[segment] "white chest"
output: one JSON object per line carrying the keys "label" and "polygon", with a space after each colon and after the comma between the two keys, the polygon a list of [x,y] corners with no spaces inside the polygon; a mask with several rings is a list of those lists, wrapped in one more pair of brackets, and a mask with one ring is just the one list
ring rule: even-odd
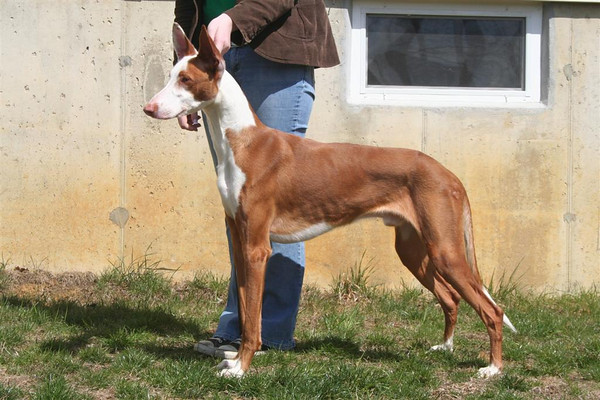
{"label": "white chest", "polygon": [[238,134],[246,128],[256,126],[254,115],[241,89],[233,77],[225,71],[220,81],[218,94],[213,101],[204,108],[204,112],[207,117],[211,137],[217,160],[217,185],[226,214],[230,217],[234,218],[237,212],[241,190],[246,181],[246,175],[235,162],[234,154],[227,137],[227,131],[231,134]]}
{"label": "white chest", "polygon": [[237,212],[241,190],[246,180],[246,176],[242,170],[236,165],[232,154],[229,154],[222,162],[217,165],[217,185],[221,197],[222,203],[226,213],[229,217],[234,218]]}

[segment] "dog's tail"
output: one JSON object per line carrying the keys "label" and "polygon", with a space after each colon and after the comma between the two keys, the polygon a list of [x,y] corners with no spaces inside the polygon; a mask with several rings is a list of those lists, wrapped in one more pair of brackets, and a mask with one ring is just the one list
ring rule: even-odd
{"label": "dog's tail", "polygon": [[[463,209],[463,232],[464,236],[467,261],[472,271],[476,278],[482,285],[482,289],[487,298],[494,304],[496,305],[496,303],[491,296],[483,284],[480,274],[477,267],[477,263],[474,248],[473,238],[472,221],[470,207],[467,199],[465,198]],[[516,329],[505,313],[503,317],[503,322],[512,332],[517,333]]]}
{"label": "dog's tail", "polygon": [[[503,317],[503,322],[513,333],[517,333],[516,329],[509,319],[505,313]],[[496,303],[491,296],[488,291],[483,285],[482,287],[483,291],[486,296],[492,303],[496,304]]]}
{"label": "dog's tail", "polygon": [[482,281],[480,274],[477,267],[477,263],[474,246],[473,235],[473,228],[471,212],[470,207],[468,200],[465,195],[463,206],[463,228],[464,242],[467,261],[470,268],[477,281],[481,283]]}

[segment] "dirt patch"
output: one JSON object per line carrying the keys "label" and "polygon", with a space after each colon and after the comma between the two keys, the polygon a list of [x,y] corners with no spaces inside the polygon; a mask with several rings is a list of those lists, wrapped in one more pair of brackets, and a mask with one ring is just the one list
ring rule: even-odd
{"label": "dirt patch", "polygon": [[12,387],[20,389],[26,392],[30,387],[36,383],[36,380],[29,376],[25,375],[14,375],[7,372],[6,368],[0,366],[0,384],[5,387]]}
{"label": "dirt patch", "polygon": [[483,393],[486,389],[488,381],[477,379],[472,379],[466,382],[454,383],[448,383],[440,386],[432,392],[432,398],[442,400],[447,400],[462,399],[468,396],[479,395]]}
{"label": "dirt patch", "polygon": [[553,376],[549,376],[538,379],[537,384],[530,390],[534,398],[553,399],[562,399],[566,398],[566,394],[570,392],[572,387],[576,387],[580,393],[576,396],[579,399],[585,400],[600,399],[600,388],[597,383],[585,380],[577,374],[572,374],[567,378],[565,379]]}
{"label": "dirt patch", "polygon": [[[120,283],[109,280],[99,283],[99,277],[91,272],[68,272],[55,274],[44,270],[17,267],[13,269],[2,271],[0,283],[0,297],[12,297],[49,305],[53,303],[67,302],[85,306],[111,303],[118,299],[130,299],[136,294],[127,288],[127,283]],[[215,289],[207,287],[198,287],[189,281],[171,282],[170,295],[177,295],[181,300],[192,292],[195,298],[214,301],[216,294]]]}
{"label": "dirt patch", "polygon": [[[519,392],[519,395],[527,399],[535,399],[560,400],[570,398],[576,398],[582,400],[600,399],[600,389],[595,382],[587,381],[576,375],[571,375],[566,379],[550,376],[526,379],[530,384],[531,389],[526,392]],[[455,382],[457,383],[446,382],[432,392],[432,398],[440,400],[447,400],[462,399],[471,396],[477,396],[484,395],[488,389],[492,388],[494,384],[500,377],[495,377],[488,380],[478,379],[474,378],[466,382]],[[573,395],[572,393],[574,389],[577,394]]]}
{"label": "dirt patch", "polygon": [[531,389],[531,393],[540,398],[552,399],[556,399],[561,398],[564,394],[568,392],[568,385],[566,381],[557,377],[545,377],[540,379],[538,384]]}
{"label": "dirt patch", "polygon": [[53,274],[49,272],[41,270],[32,270],[18,267],[12,270],[4,272],[3,286],[0,289],[0,294],[6,297],[16,297],[26,299],[32,299],[47,303],[65,301],[72,302],[83,305],[94,303],[98,300],[96,290],[98,277],[94,274],[90,272],[69,272],[58,274]]}

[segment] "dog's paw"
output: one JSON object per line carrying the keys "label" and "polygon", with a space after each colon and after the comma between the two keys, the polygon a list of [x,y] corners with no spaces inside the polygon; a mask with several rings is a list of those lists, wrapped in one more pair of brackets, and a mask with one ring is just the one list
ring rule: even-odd
{"label": "dog's paw", "polygon": [[501,370],[493,364],[486,367],[479,369],[478,373],[478,377],[486,379],[492,377],[501,373]]}
{"label": "dog's paw", "polygon": [[444,344],[437,345],[433,346],[428,350],[430,351],[444,351],[453,352],[453,347],[452,345],[448,345],[444,343]]}
{"label": "dog's paw", "polygon": [[224,359],[217,367],[219,370],[218,375],[224,377],[228,377],[243,378],[244,372],[241,366],[241,361],[237,359],[232,360]]}
{"label": "dog's paw", "polygon": [[453,352],[453,341],[454,340],[450,339],[448,340],[442,344],[433,346],[428,350],[430,351],[444,351]]}

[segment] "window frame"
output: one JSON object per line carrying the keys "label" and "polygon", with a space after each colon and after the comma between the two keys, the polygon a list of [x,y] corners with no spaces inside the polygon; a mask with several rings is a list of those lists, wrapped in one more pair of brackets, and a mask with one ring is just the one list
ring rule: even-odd
{"label": "window frame", "polygon": [[[541,4],[529,5],[505,4],[443,3],[408,3],[402,2],[355,0],[353,4],[351,26],[350,55],[350,72],[348,76],[348,99],[351,104],[430,106],[516,106],[539,105],[541,96],[542,10]],[[367,86],[367,65],[368,61],[366,27],[367,14],[392,15],[459,17],[525,18],[525,69],[524,73],[525,89],[433,87],[421,86]]]}

